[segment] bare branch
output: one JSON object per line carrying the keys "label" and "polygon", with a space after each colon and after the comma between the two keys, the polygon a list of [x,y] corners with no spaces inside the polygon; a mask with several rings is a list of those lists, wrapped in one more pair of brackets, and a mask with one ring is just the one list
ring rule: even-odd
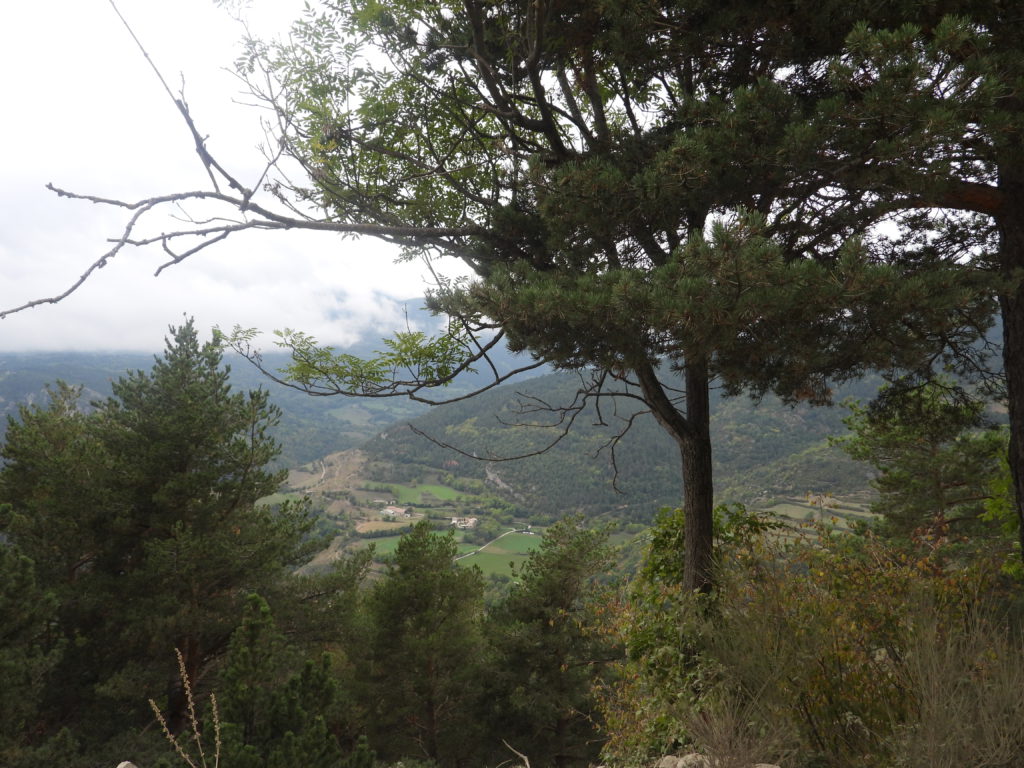
{"label": "bare branch", "polygon": [[506,747],[518,757],[523,760],[525,768],[531,768],[529,760],[527,756],[513,748],[508,742],[503,739],[502,742]]}
{"label": "bare branch", "polygon": [[142,208],[135,212],[126,225],[121,238],[115,241],[115,245],[102,256],[91,264],[64,292],[51,297],[32,300],[10,309],[0,311],[0,320],[12,314],[41,305],[58,303],[79,289],[89,278],[96,271],[103,268],[109,261],[115,257],[126,244],[138,220],[147,212],[148,208]]}
{"label": "bare branch", "polygon": [[[49,183],[46,187],[60,197],[123,209],[133,212],[119,237],[109,239],[114,246],[97,259],[64,291],[51,297],[36,299],[8,309],[0,310],[0,319],[40,305],[58,303],[75,292],[98,270],[104,267],[127,246],[141,247],[157,244],[172,258],[157,269],[157,274],[237,232],[249,230],[305,230],[369,235],[406,245],[420,247],[472,237],[487,237],[487,232],[476,224],[459,227],[423,227],[322,220],[280,214],[252,201],[245,192],[242,197],[218,191],[194,190],[129,201],[73,192]],[[132,236],[145,215],[167,206],[180,206],[190,202],[209,202],[220,203],[243,215],[243,219],[211,218],[193,221],[197,225],[151,236],[137,237]],[[201,239],[200,243],[180,251],[171,249],[172,242],[189,238]]]}
{"label": "bare branch", "polygon": [[[585,382],[574,394],[572,402],[566,405],[553,405],[538,397],[517,391],[519,415],[528,415],[549,412],[557,417],[550,423],[509,421],[496,417],[498,423],[509,428],[543,429],[555,429],[558,433],[537,449],[511,455],[500,456],[492,453],[482,456],[435,437],[410,423],[406,425],[413,433],[440,447],[467,458],[494,463],[515,461],[542,455],[551,451],[571,433],[577,419],[593,401],[596,408],[603,398],[617,401],[624,398],[647,404],[643,397],[628,391],[606,390],[607,372],[598,371],[589,383]],[[620,475],[616,452],[620,443],[632,428],[638,418],[648,415],[652,412],[646,408],[621,416],[615,413],[621,424],[610,437],[600,445],[593,454],[594,459],[607,449],[612,469],[611,485],[615,492],[623,493],[618,483]],[[610,426],[600,417],[595,426]]]}

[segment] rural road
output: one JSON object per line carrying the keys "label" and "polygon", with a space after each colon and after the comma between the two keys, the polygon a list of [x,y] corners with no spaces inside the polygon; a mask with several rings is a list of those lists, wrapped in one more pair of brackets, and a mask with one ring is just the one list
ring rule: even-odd
{"label": "rural road", "polygon": [[485,549],[507,535],[515,533],[531,533],[531,531],[527,529],[511,529],[496,537],[496,538],[486,543],[475,550],[458,556],[454,558],[457,561],[480,553]]}

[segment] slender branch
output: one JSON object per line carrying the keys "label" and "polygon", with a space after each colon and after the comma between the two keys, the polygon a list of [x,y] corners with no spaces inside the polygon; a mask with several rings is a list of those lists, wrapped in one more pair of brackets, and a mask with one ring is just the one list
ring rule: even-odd
{"label": "slender branch", "polygon": [[190,114],[183,95],[176,97],[145,47],[141,42],[130,25],[113,0],[108,0],[114,11],[120,19],[160,82],[165,91],[174,103],[179,112],[185,121],[194,140],[196,151],[204,165],[215,190],[220,191],[214,170],[220,173],[230,186],[240,192],[247,197],[251,197],[252,192],[247,190],[212,157],[205,147],[205,138],[201,136]]}
{"label": "slender branch", "polygon": [[510,745],[503,738],[502,742],[506,747],[518,757],[523,760],[525,768],[531,768],[530,764],[529,759],[526,755],[518,751]]}
{"label": "slender branch", "polygon": [[[365,234],[410,245],[425,246],[444,240],[457,240],[473,237],[488,237],[488,232],[477,224],[458,227],[427,227],[321,220],[283,215],[245,198],[217,191],[199,190],[156,196],[134,201],[128,201],[72,192],[48,183],[47,188],[59,196],[133,211],[120,236],[109,241],[115,245],[96,260],[64,291],[51,297],[36,299],[8,309],[0,310],[0,319],[40,305],[58,303],[74,293],[98,270],[104,267],[128,245],[138,247],[159,244],[172,259],[161,265],[155,274],[160,274],[165,268],[179,263],[234,233],[249,230],[304,230],[334,232],[346,234]],[[142,237],[132,236],[144,215],[164,206],[199,201],[210,201],[224,204],[247,215],[243,220],[222,219],[223,223],[210,226],[200,224],[194,227]],[[203,239],[199,244],[178,253],[169,247],[173,241],[192,237]]]}

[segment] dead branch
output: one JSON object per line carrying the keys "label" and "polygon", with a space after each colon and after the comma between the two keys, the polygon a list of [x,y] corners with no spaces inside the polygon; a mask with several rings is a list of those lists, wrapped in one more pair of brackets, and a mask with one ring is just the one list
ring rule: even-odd
{"label": "dead branch", "polygon": [[[498,423],[509,428],[555,429],[557,433],[537,449],[511,455],[497,455],[492,453],[482,456],[435,437],[411,424],[405,425],[415,434],[440,447],[467,458],[494,463],[514,461],[543,455],[551,451],[569,435],[577,419],[590,404],[597,405],[604,400],[616,401],[623,399],[635,400],[645,403],[642,397],[632,392],[604,389],[608,378],[598,371],[589,383],[585,382],[575,393],[570,404],[554,405],[538,397],[522,392],[517,392],[518,404],[517,413],[524,415],[551,413],[556,417],[549,423],[513,421],[495,417]],[[596,458],[604,451],[608,451],[612,470],[612,489],[619,493],[623,492],[618,483],[620,473],[617,458],[617,449],[638,418],[648,415],[652,412],[645,408],[621,417],[616,410],[614,415],[619,421],[618,427],[610,437],[602,443],[592,455]],[[611,426],[602,419],[594,426]]]}
{"label": "dead branch", "polygon": [[524,768],[531,768],[529,758],[525,755],[514,748],[506,741],[502,738],[502,743],[512,752],[523,761]]}

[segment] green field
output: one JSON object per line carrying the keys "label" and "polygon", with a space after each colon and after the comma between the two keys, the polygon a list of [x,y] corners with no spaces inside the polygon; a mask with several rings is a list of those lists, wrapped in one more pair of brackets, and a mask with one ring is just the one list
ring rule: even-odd
{"label": "green field", "polygon": [[395,497],[400,504],[421,504],[423,493],[429,493],[437,499],[443,501],[452,501],[462,494],[458,491],[446,486],[434,484],[423,484],[412,487],[392,484],[391,488]]}
{"label": "green field", "polygon": [[258,503],[263,505],[276,506],[282,504],[286,501],[292,501],[297,502],[305,498],[305,493],[283,493],[279,492],[260,499]]}
{"label": "green field", "polygon": [[390,555],[394,553],[401,536],[389,536],[370,539],[365,540],[367,545],[373,544],[376,555]]}
{"label": "green field", "polygon": [[817,505],[796,499],[791,499],[774,505],[764,510],[789,521],[796,526],[821,520],[832,523],[839,529],[847,529],[856,521],[872,519],[873,515],[868,512],[868,505],[853,501],[836,499],[833,506],[825,506],[823,510]]}
{"label": "green field", "polygon": [[[539,534],[510,534],[500,539],[497,543],[488,545],[482,552],[458,560],[458,564],[465,566],[476,565],[487,575],[494,573],[510,575],[510,563],[514,562],[518,565],[525,561],[532,550],[539,546],[543,536]],[[396,536],[367,539],[367,544],[374,544],[377,556],[393,554],[401,537]],[[478,546],[459,542],[458,551],[460,555],[476,551]]]}
{"label": "green field", "polygon": [[[374,538],[364,539],[366,545],[373,544],[375,548],[376,555],[390,555],[394,553],[401,536],[396,535]],[[460,554],[477,549],[474,545],[463,544],[461,541],[463,534],[460,530],[455,533],[458,544],[458,552]]]}
{"label": "green field", "polygon": [[539,546],[542,539],[542,535],[517,533],[504,536],[495,543],[489,545],[482,551],[469,557],[461,558],[458,563],[465,566],[476,565],[487,575],[494,573],[507,575],[511,573],[510,564],[520,565],[527,559],[530,552]]}

